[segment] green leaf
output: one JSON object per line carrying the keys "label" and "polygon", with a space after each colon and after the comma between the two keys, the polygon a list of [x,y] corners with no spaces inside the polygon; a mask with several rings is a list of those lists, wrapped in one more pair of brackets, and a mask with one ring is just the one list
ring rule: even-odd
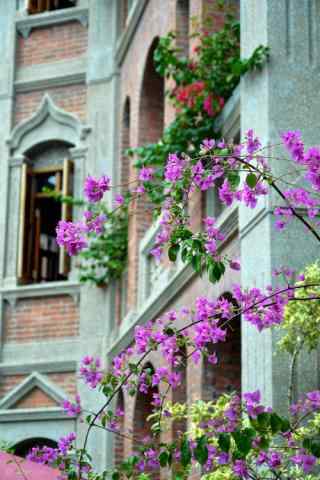
{"label": "green leaf", "polygon": [[159,462],[161,466],[161,467],[165,467],[168,463],[169,456],[167,452],[165,451],[163,451],[159,456]]}
{"label": "green leaf", "polygon": [[184,438],[181,445],[181,462],[183,466],[183,467],[187,467],[190,463],[191,462],[192,454],[189,444],[188,439]]}
{"label": "green leaf", "polygon": [[168,250],[168,256],[170,260],[170,261],[175,262],[177,258],[177,254],[178,254],[180,248],[179,244],[175,244],[175,245],[170,246]]}
{"label": "green leaf", "polygon": [[258,180],[257,176],[253,173],[249,173],[246,178],[246,182],[248,186],[252,189],[254,189],[256,187]]}
{"label": "green leaf", "polygon": [[264,430],[267,429],[270,423],[270,414],[266,412],[265,412],[258,414],[257,419],[258,424],[260,429]]}
{"label": "green leaf", "polygon": [[236,431],[232,433],[232,435],[235,441],[237,447],[242,457],[246,457],[247,455],[250,451],[252,447],[252,440],[255,436],[255,431],[252,429],[248,428],[241,431]]}
{"label": "green leaf", "polygon": [[204,465],[207,461],[208,459],[207,436],[203,436],[197,440],[197,445],[195,449],[194,448],[194,453],[196,460],[201,464],[199,465]]}
{"label": "green leaf", "polygon": [[231,439],[230,434],[225,433],[221,433],[218,438],[218,444],[220,448],[223,452],[229,452],[231,443]]}
{"label": "green leaf", "polygon": [[275,413],[271,413],[270,418],[270,424],[273,435],[274,434],[278,433],[282,428],[283,421],[281,417]]}
{"label": "green leaf", "polygon": [[310,449],[311,453],[316,457],[319,458],[320,456],[320,442],[318,441],[313,441],[311,444]]}

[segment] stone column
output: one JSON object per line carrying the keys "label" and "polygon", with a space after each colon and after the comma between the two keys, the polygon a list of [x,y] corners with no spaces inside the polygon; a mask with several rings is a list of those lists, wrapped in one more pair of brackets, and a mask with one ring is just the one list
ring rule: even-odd
{"label": "stone column", "polygon": [[17,155],[9,159],[8,192],[8,197],[7,228],[5,229],[6,235],[4,235],[6,243],[5,246],[5,273],[3,281],[3,285],[6,287],[13,287],[17,286],[17,264],[19,252],[19,237],[20,217],[19,219],[21,205],[20,204],[21,176],[21,168],[23,163],[27,162],[27,158],[22,155]]}
{"label": "stone column", "polygon": [[9,164],[9,152],[6,145],[6,140],[9,136],[12,125],[13,99],[14,91],[14,76],[15,54],[15,23],[14,19],[16,12],[16,2],[9,0],[4,0],[1,4],[0,27],[0,110],[1,114],[0,131],[0,165],[1,169],[0,184],[0,202],[1,206],[0,213],[0,231],[2,232],[0,236],[0,287],[3,282],[6,253],[6,235],[4,234],[7,230],[7,211]]}
{"label": "stone column", "polygon": [[[117,85],[114,70],[114,53],[116,26],[116,6],[118,2],[111,0],[89,2],[89,23],[87,81],[87,122],[92,129],[88,142],[88,151],[84,167],[84,175],[98,175],[105,174],[112,175],[113,157],[115,150],[115,126],[116,110],[115,106]],[[106,358],[106,344],[109,337],[112,323],[112,312],[111,287],[101,288],[86,285],[82,287],[80,305],[80,337],[82,353]],[[110,465],[112,461],[112,436],[101,430],[96,429],[91,433],[88,445],[96,466],[98,470]],[[91,393],[80,381],[78,387],[86,409],[96,410],[103,400],[102,395]],[[78,424],[79,446],[81,446],[87,428],[87,424]]]}
{"label": "stone column", "polygon": [[[243,135],[248,128],[253,128],[265,144],[274,145],[279,143],[279,133],[288,129],[301,129],[306,145],[319,144],[318,120],[320,108],[320,97],[318,93],[320,86],[319,66],[320,54],[320,10],[317,0],[244,0],[241,5],[242,56],[247,58],[260,43],[270,47],[270,61],[261,73],[247,75],[241,82],[241,129]],[[299,270],[319,255],[319,246],[297,221],[285,232],[280,234],[274,230],[274,218],[272,214],[274,207],[280,203],[277,194],[272,194],[267,198],[262,200],[254,211],[250,211],[244,207],[240,207],[240,233],[243,286],[253,286],[262,287],[273,282],[272,269],[285,264]],[[261,335],[245,323],[243,327],[242,366],[242,379],[243,391],[260,388],[266,403],[280,409],[286,407],[288,380],[288,362],[286,357],[275,354],[278,334],[269,330]],[[317,355],[305,359],[300,365],[297,384],[300,389],[318,387],[318,364]],[[277,174],[282,173],[288,168],[288,163],[275,158],[272,162],[273,171]],[[284,149],[271,147],[270,154],[275,157],[284,157]]]}

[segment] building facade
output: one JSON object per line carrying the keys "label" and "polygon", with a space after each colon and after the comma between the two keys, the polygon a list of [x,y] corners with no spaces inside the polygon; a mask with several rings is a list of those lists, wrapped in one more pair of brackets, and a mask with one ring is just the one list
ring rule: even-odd
{"label": "building facade", "polygon": [[[272,227],[272,210],[278,199],[269,196],[250,214],[242,207],[222,208],[214,194],[193,197],[189,206],[192,222],[197,226],[205,212],[214,215],[225,236],[222,249],[231,256],[241,258],[242,273],[228,271],[220,283],[213,285],[183,264],[156,264],[149,253],[159,228],[151,219],[150,206],[136,203],[129,223],[128,268],[122,280],[103,289],[79,284],[76,264],[57,248],[53,238],[55,225],[60,218],[77,218],[79,211],[55,203],[42,187],[79,197],[86,174],[111,173],[114,183],[125,184],[135,177],[133,163],[122,153],[126,148],[157,141],[176,113],[165,97],[166,82],[155,72],[152,55],[159,38],[173,30],[177,31],[177,43],[192,58],[195,43],[188,39],[194,27],[193,17],[203,21],[209,13],[217,29],[223,18],[214,0],[106,0],[50,1],[0,0],[0,115],[0,158],[2,174],[0,178],[0,439],[12,442],[22,456],[32,445],[53,442],[71,430],[77,431],[80,443],[85,432],[85,424],[62,414],[61,402],[79,392],[87,409],[93,409],[101,400],[98,395],[87,391],[77,377],[78,362],[84,354],[100,355],[107,366],[114,356],[132,341],[135,326],[157,318],[166,311],[193,304],[197,296],[229,297],[233,283],[262,286],[272,282],[271,272],[280,262],[297,268],[317,253],[312,241],[306,240],[302,231],[275,236]],[[301,128],[307,144],[317,144],[316,115],[318,111],[319,23],[320,12],[316,0],[234,0],[227,3],[240,14],[243,56],[249,56],[258,44],[269,45],[272,59],[262,72],[245,76],[219,116],[219,126],[226,140],[238,139],[242,133],[252,126],[268,145],[277,144],[279,131],[289,128]],[[259,334],[239,320],[238,325],[221,348],[219,366],[186,364],[182,385],[173,395],[173,400],[190,402],[200,398],[210,400],[224,391],[260,388],[267,404],[281,406],[285,397],[288,369],[286,361],[274,355],[277,338],[274,332]],[[114,440],[111,435],[98,431],[90,436],[90,446],[98,468],[117,462],[132,450],[134,440]],[[123,392],[116,401],[125,411],[123,426],[137,435],[148,433],[145,420],[150,411],[150,399],[143,396],[129,397]],[[316,355],[300,364],[297,386],[318,387],[318,359]],[[149,359],[150,366],[159,365],[160,359],[155,353]],[[167,438],[175,435],[174,425]]]}

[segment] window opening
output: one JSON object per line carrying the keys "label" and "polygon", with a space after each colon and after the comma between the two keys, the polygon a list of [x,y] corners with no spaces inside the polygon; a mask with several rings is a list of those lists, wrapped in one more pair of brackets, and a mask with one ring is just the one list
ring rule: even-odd
{"label": "window opening", "polygon": [[76,3],[76,0],[29,0],[27,4],[27,10],[29,14],[38,14],[43,12],[56,10],[74,7]]}
{"label": "window opening", "polygon": [[59,248],[56,242],[56,226],[61,219],[71,220],[72,215],[71,206],[58,202],[53,194],[72,195],[73,171],[71,160],[64,160],[64,165],[33,169],[24,164],[22,174],[20,217],[20,237],[18,271],[18,275],[20,283],[35,283],[66,280],[70,267],[70,260],[64,249]]}

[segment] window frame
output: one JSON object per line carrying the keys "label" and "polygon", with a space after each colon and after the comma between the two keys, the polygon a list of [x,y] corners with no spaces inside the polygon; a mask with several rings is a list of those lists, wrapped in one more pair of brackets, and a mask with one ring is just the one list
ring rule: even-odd
{"label": "window frame", "polygon": [[[43,283],[42,281],[34,280],[34,271],[38,271],[38,276],[41,269],[40,264],[35,268],[28,261],[33,255],[37,236],[35,232],[36,225],[32,225],[36,218],[36,213],[35,202],[37,198],[49,198],[51,194],[34,192],[34,178],[45,173],[61,173],[61,189],[55,188],[55,193],[60,193],[64,196],[68,196],[72,195],[74,188],[74,163],[71,159],[67,158],[63,160],[63,164],[53,165],[46,167],[34,167],[26,162],[22,163],[21,175],[19,227],[17,270],[18,283],[22,285]],[[58,247],[59,256],[58,261],[58,274],[67,277],[71,269],[71,265],[70,258],[64,248]],[[72,206],[62,202],[60,220],[68,221],[72,219]],[[45,283],[50,283],[56,280],[46,280]],[[29,209],[29,221],[28,218],[28,202],[30,202]],[[64,279],[55,281],[63,281]],[[27,233],[29,227],[29,232]]]}

